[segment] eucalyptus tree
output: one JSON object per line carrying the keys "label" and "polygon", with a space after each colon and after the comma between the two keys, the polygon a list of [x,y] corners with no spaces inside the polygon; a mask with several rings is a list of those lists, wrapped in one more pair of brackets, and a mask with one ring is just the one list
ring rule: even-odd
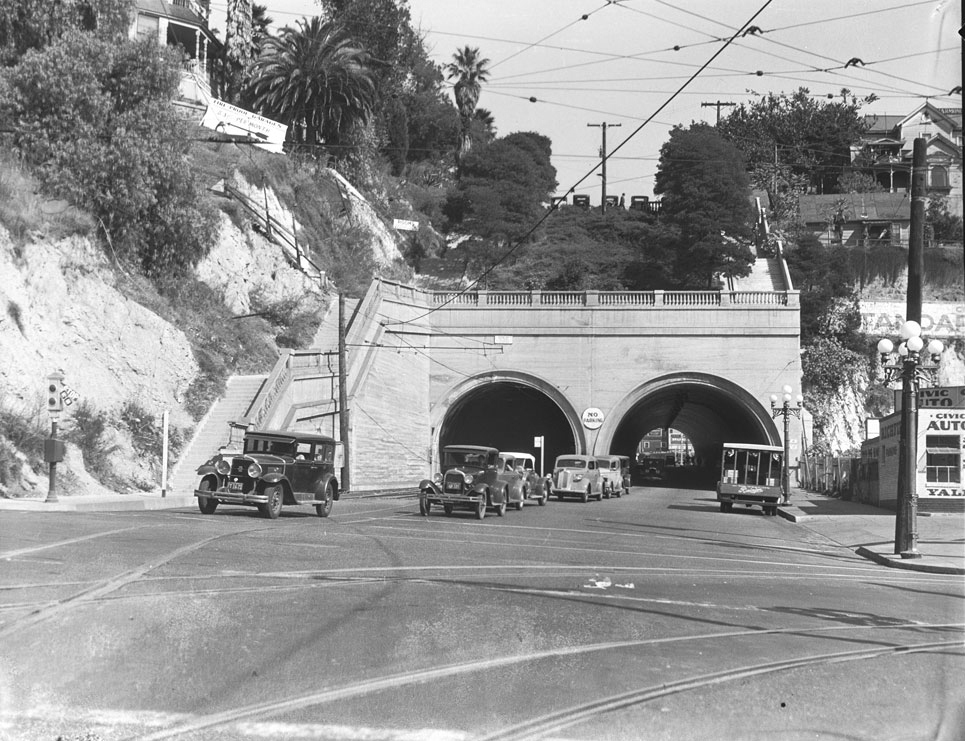
{"label": "eucalyptus tree", "polygon": [[472,148],[472,124],[482,85],[489,77],[488,65],[491,60],[482,57],[479,48],[467,46],[453,54],[453,61],[446,65],[445,70],[447,79],[454,80],[454,95],[461,122],[461,137],[459,147],[460,158]]}
{"label": "eucalyptus tree", "polygon": [[255,110],[270,118],[289,125],[289,140],[298,145],[339,144],[355,126],[366,124],[376,100],[376,90],[370,54],[350,37],[341,26],[314,17],[297,21],[296,26],[283,28],[278,36],[266,39],[262,54],[252,67],[252,75],[248,96]]}

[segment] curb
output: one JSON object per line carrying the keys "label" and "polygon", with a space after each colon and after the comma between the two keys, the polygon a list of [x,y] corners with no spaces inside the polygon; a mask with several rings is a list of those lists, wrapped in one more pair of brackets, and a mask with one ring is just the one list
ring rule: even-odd
{"label": "curb", "polygon": [[880,564],[893,568],[907,570],[930,573],[952,575],[965,575],[965,568],[927,563],[922,563],[922,559],[903,559],[899,556],[881,554],[862,546],[855,550],[856,554]]}
{"label": "curb", "polygon": [[804,514],[800,509],[791,505],[779,505],[777,511],[779,516],[792,522],[797,523],[809,519],[808,515]]}
{"label": "curb", "polygon": [[[157,496],[121,495],[109,497],[77,497],[61,496],[54,502],[48,502],[44,499],[37,498],[25,499],[10,499],[0,498],[0,511],[59,512],[103,512],[126,511],[151,511],[190,507],[195,507],[197,501],[194,495],[171,495],[164,497]],[[379,498],[389,499],[394,498],[403,499],[417,497],[418,491],[413,489],[404,489],[343,494],[343,500],[355,500]]]}

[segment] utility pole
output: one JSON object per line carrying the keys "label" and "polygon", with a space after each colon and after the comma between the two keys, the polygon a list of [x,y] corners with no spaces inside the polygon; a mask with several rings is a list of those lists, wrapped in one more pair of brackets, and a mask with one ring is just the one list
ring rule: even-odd
{"label": "utility pole", "polygon": [[733,102],[722,102],[718,100],[715,102],[702,102],[701,107],[716,107],[716,124],[719,125],[720,121],[721,107],[732,107],[737,105]]}
{"label": "utility pole", "polygon": [[[898,481],[895,540],[895,553],[904,558],[919,558],[920,554],[917,548],[917,437],[918,431],[917,384],[914,371],[914,363],[910,363],[908,370],[902,374],[902,404],[899,440]],[[922,302],[923,249],[924,235],[927,163],[927,141],[921,137],[914,139],[911,186],[911,217],[908,259],[908,278],[906,298],[906,321],[921,322]]]}
{"label": "utility pole", "polygon": [[338,365],[339,395],[339,434],[342,445],[343,459],[343,464],[340,483],[342,492],[349,492],[351,484],[350,475],[351,468],[350,447],[350,420],[347,396],[347,362],[346,339],[346,319],[345,296],[340,291],[338,306],[339,310],[338,317],[339,324],[338,339],[338,351],[339,361]]}
{"label": "utility pole", "polygon": [[606,141],[606,132],[608,127],[620,127],[622,124],[610,124],[604,122],[600,124],[587,124],[588,127],[597,127],[602,129],[602,144],[600,153],[601,157],[601,176],[602,180],[601,201],[601,213],[606,214],[606,208],[607,179],[606,172],[607,156]]}

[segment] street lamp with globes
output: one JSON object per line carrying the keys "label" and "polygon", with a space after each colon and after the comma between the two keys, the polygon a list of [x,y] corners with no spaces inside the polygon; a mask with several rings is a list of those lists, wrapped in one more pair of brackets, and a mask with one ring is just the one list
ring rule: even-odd
{"label": "street lamp with globes", "polygon": [[783,429],[784,451],[782,473],[782,487],[785,505],[789,500],[790,488],[789,483],[789,421],[791,416],[800,417],[803,406],[803,397],[800,393],[795,397],[796,406],[791,406],[792,394],[791,386],[786,385],[782,388],[783,398],[783,403],[778,406],[778,398],[775,394],[770,396],[772,418],[783,415]]}
{"label": "street lamp with globes", "polygon": [[899,443],[899,462],[894,553],[906,559],[919,558],[917,528],[917,440],[918,412],[917,401],[919,385],[923,382],[930,383],[935,380],[944,346],[938,339],[931,339],[926,348],[921,333],[921,327],[916,321],[908,320],[901,326],[900,335],[902,341],[895,352],[893,341],[884,337],[876,345],[885,374],[885,384],[889,385],[900,378],[902,383],[902,401]]}

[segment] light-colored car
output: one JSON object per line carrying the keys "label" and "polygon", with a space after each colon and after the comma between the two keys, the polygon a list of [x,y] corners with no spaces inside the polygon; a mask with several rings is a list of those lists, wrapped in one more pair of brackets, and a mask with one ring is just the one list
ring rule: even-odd
{"label": "light-colored car", "polygon": [[548,499],[551,485],[549,476],[544,477],[537,473],[535,457],[531,454],[516,452],[502,452],[501,456],[515,460],[515,470],[522,476],[523,484],[523,498],[517,505],[517,509],[522,509],[524,500],[535,500],[542,507]]}
{"label": "light-colored car", "polygon": [[597,462],[603,481],[603,495],[605,499],[611,496],[621,497],[626,489],[628,492],[629,484],[625,482],[621,457],[614,455],[608,455],[604,456],[597,456]]}
{"label": "light-colored car", "polygon": [[603,480],[595,457],[581,454],[570,454],[557,457],[553,471],[551,493],[556,495],[559,500],[563,500],[565,496],[579,496],[584,503],[594,497],[601,501],[603,496]]}

